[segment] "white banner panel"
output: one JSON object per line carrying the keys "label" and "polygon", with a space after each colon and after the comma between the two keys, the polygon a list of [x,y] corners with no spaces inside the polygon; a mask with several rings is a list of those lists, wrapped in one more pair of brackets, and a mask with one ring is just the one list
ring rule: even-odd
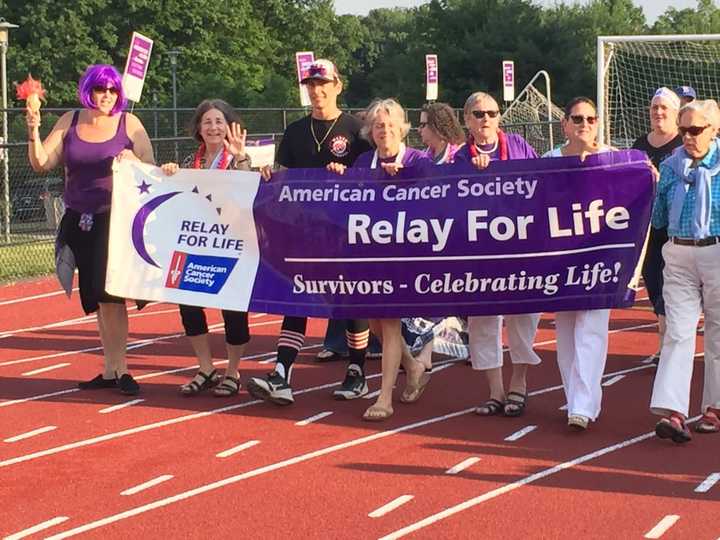
{"label": "white banner panel", "polygon": [[174,176],[165,176],[158,167],[125,160],[114,164],[114,176],[106,289],[110,294],[127,298],[170,302],[240,311],[247,310],[259,262],[259,251],[253,215],[253,205],[260,181],[259,173],[238,171],[182,169]]}

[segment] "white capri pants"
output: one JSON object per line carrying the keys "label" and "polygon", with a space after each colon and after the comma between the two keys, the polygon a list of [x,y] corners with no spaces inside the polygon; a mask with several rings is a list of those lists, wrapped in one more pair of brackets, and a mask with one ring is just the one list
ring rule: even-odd
{"label": "white capri pants", "polygon": [[503,367],[502,328],[502,321],[504,317],[507,330],[508,345],[512,364],[523,364],[536,365],[541,363],[541,358],[533,351],[533,344],[540,318],[540,313],[497,316],[474,316],[468,318],[468,324],[470,359],[474,370],[485,370]]}
{"label": "white capri pants", "polygon": [[601,409],[602,391],[601,382],[605,367],[607,357],[610,310],[606,309],[556,312],[557,360],[568,405],[568,415],[582,415],[594,421],[599,415]]}
{"label": "white capri pants", "polygon": [[666,330],[660,359],[655,378],[650,407],[652,412],[659,415],[667,415],[674,411],[689,416],[689,401],[696,343],[696,331],[701,309],[705,314],[704,349],[704,387],[702,401],[702,412],[706,412],[708,407],[720,408],[720,244],[701,247],[679,245],[668,242],[663,247],[662,251],[665,261],[663,295],[666,306]]}

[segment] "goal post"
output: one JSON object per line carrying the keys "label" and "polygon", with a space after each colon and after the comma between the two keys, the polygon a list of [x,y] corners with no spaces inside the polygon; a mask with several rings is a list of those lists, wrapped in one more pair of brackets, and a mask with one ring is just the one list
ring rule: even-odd
{"label": "goal post", "polygon": [[696,90],[699,99],[720,99],[720,34],[676,35],[598,36],[597,41],[597,97],[598,113],[601,119],[598,132],[598,141],[622,148],[630,146],[636,138],[649,131],[648,106],[653,93],[659,87],[664,86],[674,89],[679,86],[691,86]]}

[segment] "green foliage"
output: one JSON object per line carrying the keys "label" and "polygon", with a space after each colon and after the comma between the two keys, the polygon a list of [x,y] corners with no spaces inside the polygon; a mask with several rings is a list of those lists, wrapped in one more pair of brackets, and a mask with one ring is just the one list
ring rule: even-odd
{"label": "green foliage", "polygon": [[376,9],[364,17],[335,14],[332,0],[143,0],[0,0],[0,15],[21,27],[11,32],[8,61],[9,81],[22,81],[28,72],[42,79],[48,91],[49,106],[74,106],[77,80],[87,65],[107,61],[123,69],[131,32],[136,30],[155,40],[142,106],[151,106],[156,95],[158,105],[171,105],[171,68],[167,51],[175,47],[181,51],[177,64],[178,104],[190,108],[206,97],[221,97],[240,107],[270,107],[297,106],[298,96],[294,64],[294,51],[311,50],[318,57],[330,57],[339,66],[346,84],[343,100],[351,107],[365,106],[374,97],[396,96],[405,105],[418,106],[424,99],[424,55],[438,53],[441,79],[440,99],[459,107],[470,92],[481,89],[498,95],[501,87],[500,61],[507,59],[516,61],[516,78],[520,86],[542,68],[553,78],[556,101],[562,102],[576,94],[594,95],[596,36],[603,35],[658,33],[711,33],[720,31],[720,11],[713,0],[699,0],[697,9],[670,9],[649,29],[641,9],[630,0],[595,0],[582,4],[559,4],[544,8],[533,0],[433,0],[415,9]]}

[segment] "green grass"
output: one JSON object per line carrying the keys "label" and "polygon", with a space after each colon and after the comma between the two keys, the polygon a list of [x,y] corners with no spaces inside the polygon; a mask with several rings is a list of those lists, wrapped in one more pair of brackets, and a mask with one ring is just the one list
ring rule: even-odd
{"label": "green grass", "polygon": [[0,246],[0,283],[39,276],[48,275],[54,273],[54,241],[44,241],[4,246]]}

